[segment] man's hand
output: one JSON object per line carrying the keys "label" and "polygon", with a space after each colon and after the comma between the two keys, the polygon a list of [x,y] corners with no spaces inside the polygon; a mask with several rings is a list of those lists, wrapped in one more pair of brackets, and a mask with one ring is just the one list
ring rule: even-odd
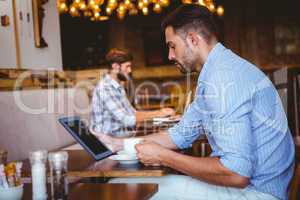
{"label": "man's hand", "polygon": [[103,143],[114,153],[123,149],[123,139],[121,138],[115,138],[106,134],[102,133],[100,133],[96,132],[90,128],[90,132],[94,135]]}
{"label": "man's hand", "polygon": [[171,108],[163,108],[159,110],[160,113],[160,117],[164,117],[171,116],[175,115],[175,110]]}
{"label": "man's hand", "polygon": [[156,143],[151,141],[147,141],[137,144],[135,147],[137,151],[137,155],[140,161],[147,166],[159,166],[162,164],[161,155],[164,151],[167,151],[167,149]]}
{"label": "man's hand", "polygon": [[176,115],[172,116],[171,115],[170,120],[180,120],[182,116],[179,114]]}

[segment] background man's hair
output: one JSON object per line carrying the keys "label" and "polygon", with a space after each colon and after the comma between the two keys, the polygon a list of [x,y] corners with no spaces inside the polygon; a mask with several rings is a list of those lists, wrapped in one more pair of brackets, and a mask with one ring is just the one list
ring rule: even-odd
{"label": "background man's hair", "polygon": [[107,53],[105,59],[106,57],[106,60],[110,67],[113,63],[116,63],[121,64],[125,62],[132,61],[133,59],[132,53],[131,55],[130,53],[123,50],[118,49],[114,48],[112,49]]}
{"label": "background man's hair", "polygon": [[161,25],[163,32],[169,26],[173,27],[174,31],[181,36],[185,37],[189,30],[196,31],[200,35],[208,42],[209,42],[214,35],[218,40],[218,33],[217,26],[215,22],[213,14],[206,7],[195,4],[185,4],[180,6],[164,18]]}

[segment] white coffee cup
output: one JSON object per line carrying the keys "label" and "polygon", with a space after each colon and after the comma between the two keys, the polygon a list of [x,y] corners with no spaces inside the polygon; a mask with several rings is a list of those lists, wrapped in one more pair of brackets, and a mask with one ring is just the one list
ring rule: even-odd
{"label": "white coffee cup", "polygon": [[140,143],[143,139],[141,138],[127,138],[125,139],[124,140],[124,151],[128,154],[135,154],[137,153],[135,147],[136,144]]}

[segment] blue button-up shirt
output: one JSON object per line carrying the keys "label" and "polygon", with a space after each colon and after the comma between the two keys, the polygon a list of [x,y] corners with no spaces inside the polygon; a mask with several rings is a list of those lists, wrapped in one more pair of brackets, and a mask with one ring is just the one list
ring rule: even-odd
{"label": "blue button-up shirt", "polygon": [[209,54],[208,58],[199,75],[195,98],[178,124],[168,130],[170,136],[174,143],[180,148],[188,148],[202,133],[206,135],[213,151],[211,155],[219,157],[221,164],[230,170],[242,176],[249,177],[250,181],[249,186],[261,192],[268,193],[280,199],[287,199],[287,188],[293,174],[294,164],[294,143],[289,129],[287,120],[279,95],[269,79],[257,67],[243,59],[219,43],[218,43]]}

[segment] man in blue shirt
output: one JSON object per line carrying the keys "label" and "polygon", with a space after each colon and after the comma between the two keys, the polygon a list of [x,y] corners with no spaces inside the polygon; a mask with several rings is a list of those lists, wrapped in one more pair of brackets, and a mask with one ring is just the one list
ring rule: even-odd
{"label": "man in blue shirt", "polygon": [[[285,114],[279,96],[271,82],[257,67],[235,54],[218,42],[216,29],[211,14],[206,7],[195,5],[183,5],[166,17],[162,25],[165,32],[166,42],[169,49],[169,59],[174,61],[183,73],[200,71],[195,98],[179,123],[166,132],[146,136],[143,143],[136,145],[139,159],[146,165],[161,165],[169,167],[188,175],[186,176],[168,176],[156,182],[160,183],[160,190],[154,198],[159,199],[167,198],[172,199],[243,199],[287,199],[288,186],[293,174],[294,162],[294,145]],[[212,149],[211,157],[194,157],[178,153],[172,150],[190,147],[197,138],[204,133],[207,137]],[[123,140],[98,134],[100,139],[115,151],[123,148]]]}

